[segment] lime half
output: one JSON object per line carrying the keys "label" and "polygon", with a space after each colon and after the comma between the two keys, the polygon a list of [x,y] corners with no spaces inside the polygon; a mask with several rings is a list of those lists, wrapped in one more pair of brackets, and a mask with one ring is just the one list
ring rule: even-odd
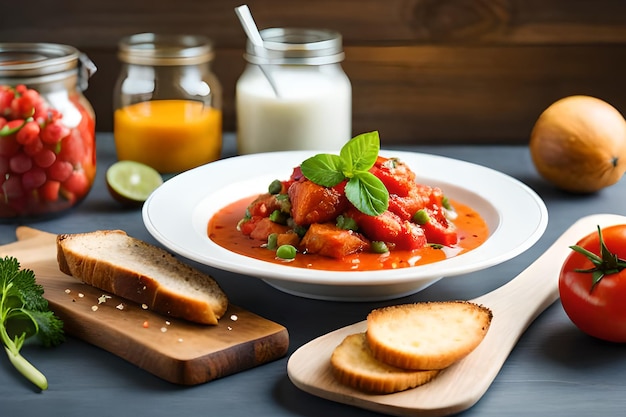
{"label": "lime half", "polygon": [[106,173],[106,181],[108,190],[114,199],[125,205],[136,206],[142,205],[153,191],[164,182],[159,172],[147,165],[135,161],[123,160],[115,163],[109,167]]}

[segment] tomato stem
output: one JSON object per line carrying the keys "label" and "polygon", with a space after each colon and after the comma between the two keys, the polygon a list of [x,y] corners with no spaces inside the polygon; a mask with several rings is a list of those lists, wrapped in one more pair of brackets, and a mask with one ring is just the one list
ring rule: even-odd
{"label": "tomato stem", "polygon": [[575,269],[576,272],[587,273],[592,273],[592,285],[590,289],[590,294],[595,287],[605,276],[618,273],[626,268],[626,260],[619,258],[608,249],[605,244],[600,226],[597,225],[600,245],[600,255],[594,253],[578,245],[570,246],[571,249],[587,257],[594,266],[593,268],[585,269]]}

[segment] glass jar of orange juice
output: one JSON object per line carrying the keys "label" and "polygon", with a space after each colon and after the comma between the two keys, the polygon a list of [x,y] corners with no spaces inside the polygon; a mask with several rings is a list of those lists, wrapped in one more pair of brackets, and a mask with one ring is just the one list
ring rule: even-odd
{"label": "glass jar of orange juice", "polygon": [[211,41],[205,37],[193,35],[164,35],[148,33],[141,33],[124,38],[120,41],[118,53],[122,66],[114,92],[114,136],[118,160],[133,160],[150,166],[163,174],[178,173],[218,159],[221,153],[222,141],[222,90],[218,79],[211,70],[210,65],[214,55]]}

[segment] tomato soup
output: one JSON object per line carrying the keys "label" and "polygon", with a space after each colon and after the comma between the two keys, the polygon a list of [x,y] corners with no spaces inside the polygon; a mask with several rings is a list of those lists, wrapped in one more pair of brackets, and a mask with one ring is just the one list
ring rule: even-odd
{"label": "tomato soup", "polygon": [[348,271],[364,271],[393,269],[411,267],[439,261],[462,254],[479,246],[488,239],[489,231],[486,223],[477,212],[467,206],[454,201],[452,203],[458,216],[454,223],[457,227],[458,241],[456,246],[438,248],[429,246],[416,250],[411,251],[393,250],[384,254],[368,253],[363,252],[347,256],[341,260],[313,254],[306,254],[298,253],[294,260],[287,261],[276,258],[275,252],[262,247],[263,242],[249,238],[237,230],[237,225],[246,209],[255,197],[251,197],[240,200],[225,207],[219,211],[210,219],[207,230],[209,238],[219,245],[235,253],[269,262],[303,268],[323,270]]}
{"label": "tomato soup", "polygon": [[114,116],[114,135],[118,160],[133,160],[150,166],[162,173],[177,173],[216,160],[220,156],[222,141],[222,115],[221,111],[196,101],[182,100],[155,100],[135,104],[116,110]]}

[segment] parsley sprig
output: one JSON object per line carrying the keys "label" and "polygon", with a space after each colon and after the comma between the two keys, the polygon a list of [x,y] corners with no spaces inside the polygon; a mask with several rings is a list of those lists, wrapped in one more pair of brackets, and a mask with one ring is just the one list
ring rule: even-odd
{"label": "parsley sprig", "polygon": [[343,146],[339,155],[331,154],[318,154],[304,161],[301,165],[302,174],[311,181],[325,187],[333,187],[347,179],[345,190],[346,197],[357,209],[365,214],[373,216],[382,214],[388,207],[389,193],[382,181],[369,171],[376,162],[380,148],[379,132],[375,131],[356,136]]}
{"label": "parsley sprig", "polygon": [[20,351],[26,340],[35,335],[44,346],[55,346],[64,340],[63,322],[48,309],[48,302],[43,296],[44,291],[42,286],[36,283],[34,272],[29,269],[20,269],[20,265],[17,259],[9,256],[0,259],[0,339],[5,348],[7,356],[16,369],[43,391],[49,386],[46,377],[34,366],[21,355]]}

